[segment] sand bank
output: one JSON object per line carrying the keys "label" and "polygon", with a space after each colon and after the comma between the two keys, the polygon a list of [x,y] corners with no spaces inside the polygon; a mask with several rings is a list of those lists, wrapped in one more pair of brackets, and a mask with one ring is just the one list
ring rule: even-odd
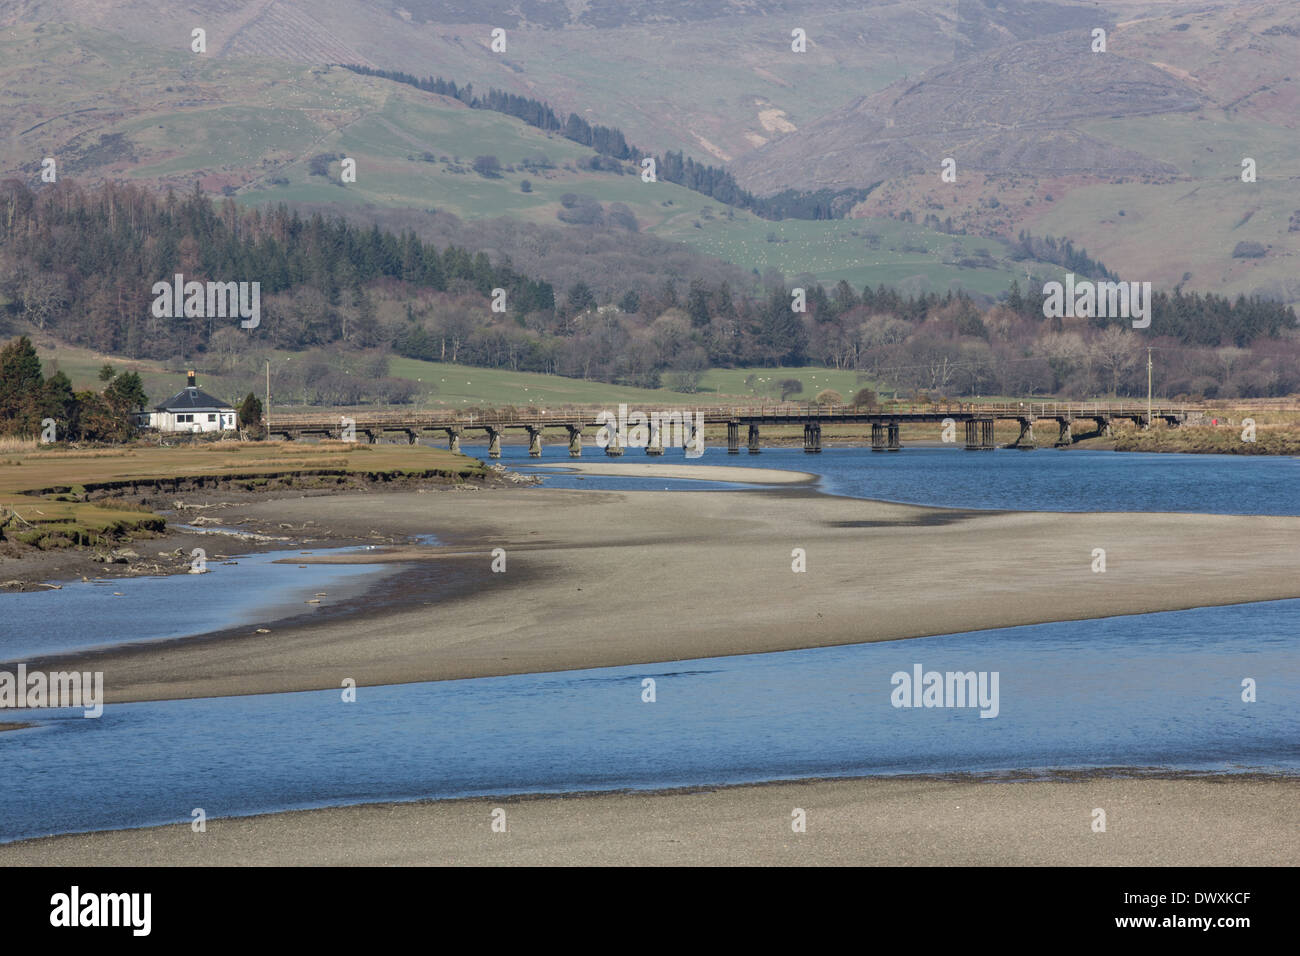
{"label": "sand bank", "polygon": [[[349,536],[437,534],[446,548],[408,551],[401,566],[375,592],[307,620],[269,622],[261,635],[256,622],[223,634],[70,657],[79,670],[104,670],[108,702],[334,688],[346,677],[366,685],[655,662],[904,638],[1041,622],[1300,597],[1300,518],[1208,515],[963,512],[816,495],[798,489],[745,492],[626,492],[529,488],[468,495],[397,493],[313,497],[241,504],[239,514],[273,524],[311,522]],[[1094,548],[1107,551],[1106,573],[1092,572]],[[792,573],[793,550],[805,552],[807,572]],[[491,571],[496,547],[506,551],[506,572]]]}
{"label": "sand bank", "polygon": [[[164,827],[57,837],[0,846],[0,865],[794,865],[1293,865],[1300,851],[1300,783],[1266,778],[1142,779],[1062,774],[1056,780],[994,783],[965,778],[876,778],[783,783],[700,791],[367,805],[208,821],[206,833],[193,833],[188,822]],[[506,833],[491,832],[492,809],[506,810]],[[1092,832],[1093,809],[1106,810],[1106,833]],[[806,833],[791,831],[794,809],[806,811]]]}

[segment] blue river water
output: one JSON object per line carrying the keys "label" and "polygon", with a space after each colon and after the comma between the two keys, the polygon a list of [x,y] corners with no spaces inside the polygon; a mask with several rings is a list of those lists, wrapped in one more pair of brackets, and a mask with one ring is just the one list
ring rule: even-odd
{"label": "blue river water", "polygon": [[[307,565],[275,562],[303,556],[303,551],[277,551],[238,556],[231,564],[210,557],[207,573],[108,579],[64,584],[61,590],[14,593],[0,597],[4,623],[0,630],[0,661],[13,661],[93,647],[158,640],[204,633],[268,617],[308,612],[323,606],[304,603],[319,592],[326,591],[326,600],[338,600],[345,592],[353,593],[369,579],[386,572],[371,565]],[[222,542],[233,550],[239,545]]]}
{"label": "blue river water", "polygon": [[[1122,767],[1228,772],[1300,772],[1300,660],[1294,648],[1300,601],[1283,601],[1013,628],[875,644],[541,674],[360,688],[353,704],[332,691],[109,705],[98,720],[69,710],[45,712],[36,728],[0,734],[0,756],[7,770],[0,788],[0,841],[51,833],[188,821],[195,806],[214,817],[370,801],[720,784],[819,776]],[[998,673],[997,717],[984,718],[976,707],[894,707],[892,674],[924,670]],[[1256,702],[1243,702],[1242,681],[1257,681]],[[644,679],[655,680],[655,702],[643,702]]]}
{"label": "blue river water", "polygon": [[[720,784],[819,776],[1123,767],[1179,771],[1300,773],[1300,599],[1031,626],[866,645],[532,675],[360,688],[353,704],[334,691],[108,705],[97,720],[69,710],[25,711],[14,717],[34,727],[0,733],[0,842],[44,834],[188,821],[195,806],[214,817],[370,801]],[[968,453],[946,448],[911,448],[897,454],[830,448],[815,456],[790,448],[732,457],[712,447],[698,463],[818,471],[820,491],[952,507],[1057,510],[1153,510],[1292,515],[1300,513],[1296,459],[1037,451]],[[275,564],[285,552],[243,557],[208,574],[67,585],[62,591],[0,596],[0,661],[121,640],[158,640],[252,621],[275,605],[302,611],[313,591],[344,595],[383,571],[372,566]],[[891,704],[891,674],[925,670],[998,673],[998,716],[984,719],[973,707],[899,708]],[[551,474],[547,486],[727,489],[737,484]],[[505,460],[515,467],[529,464],[525,447],[505,446]],[[542,460],[565,464],[566,448],[552,445]],[[655,679],[656,702],[642,702],[644,679]],[[1242,681],[1255,680],[1257,701],[1242,701]],[[672,450],[661,461],[692,464]]]}
{"label": "blue river water", "polygon": [[[1300,515],[1300,457],[1121,453],[1097,450],[969,451],[955,447],[905,447],[900,453],[874,453],[866,448],[826,448],[818,455],[805,454],[801,448],[766,447],[759,455],[728,455],[725,448],[711,447],[698,459],[686,459],[680,449],[669,449],[662,458],[648,458],[640,450],[628,449],[622,457],[608,458],[599,447],[584,450],[584,459],[614,466],[658,461],[675,465],[717,465],[815,472],[821,477],[815,488],[829,494],[952,508],[1072,512],[1133,511],[1284,515]],[[703,490],[735,486],[716,482],[555,475],[545,482],[554,487]],[[520,471],[533,462],[524,445],[504,445],[502,460]],[[561,465],[570,461],[565,443],[543,447],[542,463]],[[463,446],[466,452],[486,459],[486,446]]]}

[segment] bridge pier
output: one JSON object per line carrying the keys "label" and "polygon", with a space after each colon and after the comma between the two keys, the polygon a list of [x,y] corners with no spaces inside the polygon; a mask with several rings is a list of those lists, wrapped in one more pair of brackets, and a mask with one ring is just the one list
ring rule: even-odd
{"label": "bridge pier", "polygon": [[582,454],[582,426],[580,425],[565,425],[569,438],[569,454],[571,458],[580,458]]}
{"label": "bridge pier", "polygon": [[872,422],[871,425],[871,449],[873,452],[878,451],[883,451],[885,447],[885,426],[881,423]]}
{"label": "bridge pier", "polygon": [[490,458],[501,458],[501,453],[500,438],[501,434],[500,429],[492,427],[485,427],[489,440],[489,449],[488,453]]}
{"label": "bridge pier", "polygon": [[447,428],[443,430],[447,433],[449,444],[449,450],[454,453],[460,453],[460,441],[461,431],[457,428]]}
{"label": "bridge pier", "polygon": [[611,427],[607,429],[609,436],[608,444],[605,447],[605,452],[608,457],[619,457],[623,455],[624,449],[620,443],[617,431]]}
{"label": "bridge pier", "polygon": [[645,450],[646,456],[662,456],[664,452],[662,440],[661,426],[656,422],[650,426],[651,430],[650,438]]}
{"label": "bridge pier", "polygon": [[900,427],[898,423],[890,423],[887,427],[887,446],[886,451],[901,451],[900,431]]}
{"label": "bridge pier", "polygon": [[728,454],[739,454],[739,422],[732,421],[727,423]]}
{"label": "bridge pier", "polygon": [[1036,447],[1035,438],[1033,431],[1033,419],[1022,418],[1018,420],[1020,427],[1020,433],[1012,446],[1020,449],[1031,450]]}
{"label": "bridge pier", "polygon": [[529,457],[541,457],[542,453],[541,426],[526,426],[529,437]]}
{"label": "bridge pier", "polygon": [[806,423],[804,426],[804,453],[821,453],[821,428],[820,423]]}
{"label": "bridge pier", "polygon": [[1073,443],[1072,426],[1072,419],[1062,417],[1057,419],[1059,429],[1056,444],[1057,447],[1069,446]]}
{"label": "bridge pier", "polygon": [[965,422],[966,432],[966,450],[991,450],[995,448],[995,419],[972,419]]}
{"label": "bridge pier", "polygon": [[748,425],[748,450],[749,454],[759,454],[761,450],[759,442],[759,427],[755,424]]}

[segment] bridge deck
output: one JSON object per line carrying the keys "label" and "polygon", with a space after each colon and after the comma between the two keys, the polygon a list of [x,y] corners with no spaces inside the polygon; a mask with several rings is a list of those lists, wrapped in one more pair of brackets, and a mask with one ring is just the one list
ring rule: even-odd
{"label": "bridge deck", "polygon": [[[701,414],[706,424],[734,423],[743,425],[893,423],[941,422],[949,417],[956,422],[996,419],[1023,421],[1093,419],[1104,422],[1114,419],[1146,420],[1148,408],[1143,402],[1082,403],[954,403],[935,405],[886,405],[871,407],[844,405],[805,405],[786,403],[780,405],[628,408],[626,413],[663,416],[686,415],[696,422]],[[338,431],[345,416],[358,432],[456,429],[559,428],[598,428],[619,412],[618,408],[561,406],[544,410],[533,409],[475,415],[441,412],[389,411],[350,415],[272,414],[272,433],[297,434]],[[1181,422],[1202,407],[1196,404],[1164,404],[1151,406],[1151,417]]]}

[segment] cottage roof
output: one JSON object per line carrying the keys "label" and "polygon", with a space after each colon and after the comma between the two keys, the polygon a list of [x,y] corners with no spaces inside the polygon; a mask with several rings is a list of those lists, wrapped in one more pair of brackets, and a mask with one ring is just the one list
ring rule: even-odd
{"label": "cottage roof", "polygon": [[200,412],[233,411],[233,406],[226,402],[216,398],[196,387],[191,386],[183,389],[171,398],[155,407],[155,411],[166,412]]}

